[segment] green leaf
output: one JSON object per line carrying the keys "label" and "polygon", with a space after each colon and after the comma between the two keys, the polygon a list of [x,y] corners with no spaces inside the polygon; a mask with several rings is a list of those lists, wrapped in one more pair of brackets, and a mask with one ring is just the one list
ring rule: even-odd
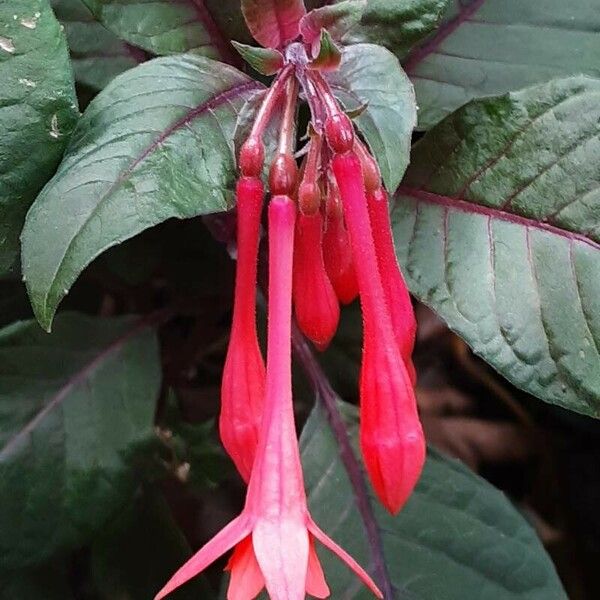
{"label": "green leaf", "polygon": [[597,0],[538,0],[531,2],[516,0],[455,0],[447,13],[445,23],[437,30],[436,34],[408,57],[404,67],[415,84],[419,108],[419,126],[426,129],[437,123],[445,116],[472,99],[498,94],[548,80],[554,77],[582,74],[600,75],[600,44],[598,40],[600,17]]}
{"label": "green leaf", "polygon": [[19,237],[26,212],[38,192],[54,172],[78,115],[73,78],[64,36],[47,0],[4,0],[0,5],[0,101],[0,237],[0,274],[12,268],[19,251]]}
{"label": "green leaf", "polygon": [[[341,39],[345,44],[372,43],[385,46],[399,58],[405,57],[411,47],[425,38],[436,28],[445,10],[452,0],[368,0],[367,7],[363,10],[360,23],[352,27]],[[316,7],[326,8],[329,4],[335,6],[347,4],[347,0],[336,0],[328,2],[321,0],[310,0],[306,3],[309,8]]]}
{"label": "green leaf", "polygon": [[130,318],[102,319],[64,313],[57,321],[55,333],[48,337],[34,321],[20,322],[0,330],[0,565],[13,569],[39,563],[57,552],[82,544],[106,523],[133,494],[139,479],[138,452],[154,440],[153,421],[156,401],[160,386],[160,367],[156,336],[148,324]]}
{"label": "green leaf", "polygon": [[366,108],[355,120],[378,162],[386,187],[391,191],[395,191],[409,162],[411,137],[417,119],[414,93],[412,85],[394,55],[382,47],[369,44],[359,44],[344,48],[341,65],[338,71],[326,74],[335,94],[347,110],[352,110],[367,104]]}
{"label": "green leaf", "polygon": [[[383,510],[372,493],[370,498],[381,536],[387,568],[396,597],[424,600],[462,600],[466,598],[489,599],[550,600],[567,599],[553,565],[533,530],[503,494],[459,463],[430,449],[424,471],[414,494],[396,519]],[[302,458],[311,512],[316,522],[367,569],[370,563],[369,547],[352,488],[339,456],[339,450],[321,408],[317,406],[304,428],[301,440]],[[327,551],[318,550],[334,598],[369,600],[372,596],[349,570]],[[355,443],[357,436],[357,413],[355,408],[342,404]]]}
{"label": "green leaf", "polygon": [[23,234],[23,272],[36,316],[44,328],[50,327],[57,305],[86,266],[104,251],[152,226],[173,217],[184,218],[226,210],[232,203],[235,172],[233,137],[238,112],[250,94],[262,86],[231,67],[194,55],[154,59],[120,75],[93,100],[82,117],[58,172],[38,197],[28,215]]}
{"label": "green leaf", "polygon": [[[236,55],[229,42],[231,38],[247,40],[247,32],[244,27],[238,0],[180,0],[176,2],[169,0],[84,0],[97,18],[112,32],[125,41],[154,54],[161,55],[175,54],[193,50],[208,57],[236,64]],[[243,30],[245,34],[238,35]]]}
{"label": "green leaf", "polygon": [[247,63],[259,73],[266,75],[273,75],[284,66],[284,59],[282,54],[277,50],[269,48],[256,47],[232,41],[233,46]]}
{"label": "green leaf", "polygon": [[145,59],[145,53],[139,49],[124,42],[98,22],[84,2],[84,0],[51,0],[52,7],[57,17],[65,28],[73,68],[77,82],[97,90],[103,89],[116,75],[136,66]]}
{"label": "green leaf", "polygon": [[398,197],[394,216],[397,247],[412,292],[435,310],[477,353],[517,386],[549,402],[592,416],[600,416],[600,162],[600,81],[578,76],[489,99],[474,101],[442,122],[416,144],[411,164]]}
{"label": "green leaf", "polygon": [[[92,571],[96,589],[100,592],[102,598],[127,598],[143,600],[153,598],[171,576],[192,554],[191,548],[174,519],[165,498],[156,490],[149,489],[116,518],[95,541],[92,547]],[[197,577],[172,596],[173,600],[195,600],[212,597],[211,591],[203,577]]]}

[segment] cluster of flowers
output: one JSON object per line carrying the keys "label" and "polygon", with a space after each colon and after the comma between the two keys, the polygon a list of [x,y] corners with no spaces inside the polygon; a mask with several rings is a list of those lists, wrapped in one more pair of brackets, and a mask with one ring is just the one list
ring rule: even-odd
{"label": "cluster of flowers", "polygon": [[[379,598],[382,594],[366,572],[316,525],[308,510],[293,411],[291,371],[291,333],[292,309],[303,333],[320,349],[326,348],[337,330],[341,304],[347,304],[359,296],[363,312],[364,340],[360,387],[361,411],[360,442],[367,473],[380,500],[392,514],[400,510],[416,484],[425,459],[425,445],[413,390],[415,374],[411,359],[416,328],[411,301],[394,253],[387,199],[376,162],[356,135],[350,118],[344,113],[319,69],[310,69],[306,45],[296,41],[286,46],[286,59],[264,99],[239,157],[240,178],[237,185],[238,226],[237,231],[238,258],[232,331],[223,377],[220,428],[222,442],[248,486],[245,509],[175,574],[155,599],[160,600],[233,548],[227,568],[231,573],[228,600],[252,600],[265,587],[273,600],[302,600],[307,593],[319,599],[330,595],[315,548],[315,539],[339,556]],[[266,369],[257,338],[256,313],[257,260],[264,191],[262,175],[265,158],[264,131],[279,107],[284,107],[278,146],[269,174],[268,234],[269,248],[268,328]],[[299,170],[294,154],[296,106],[300,87],[312,111],[310,138]]]}

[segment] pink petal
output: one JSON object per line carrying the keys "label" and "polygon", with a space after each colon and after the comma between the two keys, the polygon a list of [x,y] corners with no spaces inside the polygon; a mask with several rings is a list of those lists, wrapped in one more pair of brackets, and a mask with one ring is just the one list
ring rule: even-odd
{"label": "pink petal", "polygon": [[264,47],[279,48],[299,36],[299,22],[306,13],[303,0],[242,0],[242,11],[248,27],[254,38]]}
{"label": "pink petal", "polygon": [[255,556],[250,535],[238,544],[225,570],[231,571],[231,576],[227,596],[227,600],[252,600],[261,592],[265,585],[265,581]]}
{"label": "pink petal", "polygon": [[175,573],[169,581],[156,596],[154,600],[160,600],[194,577],[250,534],[250,526],[247,518],[242,515],[231,522],[203,547]]}
{"label": "pink petal", "polygon": [[252,539],[255,553],[265,580],[265,584],[271,600],[304,600],[305,596],[309,549],[309,538],[307,529],[302,521],[290,520],[270,521],[262,520],[257,523],[253,531]]}
{"label": "pink petal", "polygon": [[314,521],[310,520],[308,524],[309,531],[326,547],[340,558],[365,584],[377,597],[383,599],[383,595],[372,579],[360,565],[346,552],[331,539],[318,527]]}
{"label": "pink petal", "polygon": [[330,591],[325,579],[324,573],[315,549],[314,542],[311,535],[309,542],[309,556],[307,573],[306,578],[306,593],[312,596],[321,599],[330,597]]}

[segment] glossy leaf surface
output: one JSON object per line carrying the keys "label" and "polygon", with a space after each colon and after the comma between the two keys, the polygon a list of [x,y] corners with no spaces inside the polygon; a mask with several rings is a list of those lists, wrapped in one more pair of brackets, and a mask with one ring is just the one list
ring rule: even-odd
{"label": "glossy leaf surface", "polygon": [[136,452],[154,439],[153,422],[160,381],[157,341],[151,328],[130,318],[98,319],[68,313],[58,318],[55,332],[48,337],[34,321],[19,322],[0,330],[0,561],[5,568],[16,568],[39,563],[58,552],[85,542],[129,499],[138,483],[136,471]]}
{"label": "glossy leaf surface", "polygon": [[415,84],[419,107],[419,126],[428,128],[469,100],[517,89],[556,77],[583,74],[600,75],[600,44],[597,39],[600,26],[600,11],[596,0],[537,0],[533,2],[518,0],[454,0],[447,12],[444,24],[419,48],[414,50],[405,63],[405,67]]}
{"label": "glossy leaf surface", "polygon": [[0,134],[0,274],[10,269],[18,258],[20,234],[26,212],[38,192],[54,172],[78,117],[78,112],[73,79],[65,38],[47,0],[6,0],[0,4]]}
{"label": "glossy leaf surface", "polygon": [[156,59],[120,75],[92,101],[79,123],[67,153],[56,175],[38,197],[28,216],[23,235],[23,269],[35,314],[42,325],[48,329],[58,304],[81,272],[93,259],[112,246],[172,217],[185,218],[225,210],[231,206],[236,173],[233,151],[233,135],[239,111],[251,93],[262,87],[235,69],[199,56],[186,55]]}

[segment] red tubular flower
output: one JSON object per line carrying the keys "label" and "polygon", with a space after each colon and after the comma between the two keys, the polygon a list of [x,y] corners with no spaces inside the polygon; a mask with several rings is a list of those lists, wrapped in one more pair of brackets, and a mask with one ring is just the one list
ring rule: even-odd
{"label": "red tubular flower", "polygon": [[296,318],[300,329],[321,351],[328,346],[336,331],[339,322],[340,312],[338,299],[325,269],[322,244],[322,231],[323,221],[321,212],[317,211],[314,215],[304,215],[300,213],[297,223],[294,258],[293,283],[293,298]]}
{"label": "red tubular flower", "polygon": [[244,480],[249,480],[257,445],[262,415],[265,375],[265,368],[257,337],[255,312],[258,244],[261,213],[264,191],[262,182],[257,177],[241,177],[237,187],[237,200],[238,214],[237,237],[238,258],[237,263],[234,308],[231,336],[223,374],[221,392],[220,434],[222,442]]}
{"label": "red tubular flower", "polygon": [[294,421],[291,386],[291,303],[294,229],[296,208],[288,196],[274,196],[269,209],[269,269],[268,350],[264,415],[257,452],[249,484],[245,507],[241,514],[210,541],[175,574],[154,600],[160,600],[204,569],[226,552],[236,547],[227,567],[231,574],[227,600],[251,600],[266,586],[271,600],[302,600],[307,593],[318,598],[328,598],[329,592],[314,546],[315,538],[339,556],[380,599],[381,593],[363,569],[317,527],[308,511]]}
{"label": "red tubular flower", "polygon": [[396,257],[391,227],[387,192],[380,186],[376,191],[367,193],[369,215],[378,263],[385,296],[389,307],[395,336],[413,385],[416,380],[416,372],[412,361],[417,325],[410,296]]}
{"label": "red tubular flower", "polygon": [[368,474],[379,497],[389,511],[395,513],[399,511],[416,485],[425,460],[425,442],[417,410],[414,391],[393,331],[390,310],[385,295],[371,228],[360,160],[352,151],[334,156],[332,166],[341,194],[347,224],[350,235],[360,292],[364,326],[364,344],[360,383],[361,411],[360,442]]}
{"label": "red tubular flower", "polygon": [[326,226],[323,238],[323,253],[326,271],[340,302],[344,304],[349,304],[355,300],[358,295],[358,284],[354,267],[349,235],[344,223],[342,209],[338,199],[330,197],[328,201],[328,210]]}

